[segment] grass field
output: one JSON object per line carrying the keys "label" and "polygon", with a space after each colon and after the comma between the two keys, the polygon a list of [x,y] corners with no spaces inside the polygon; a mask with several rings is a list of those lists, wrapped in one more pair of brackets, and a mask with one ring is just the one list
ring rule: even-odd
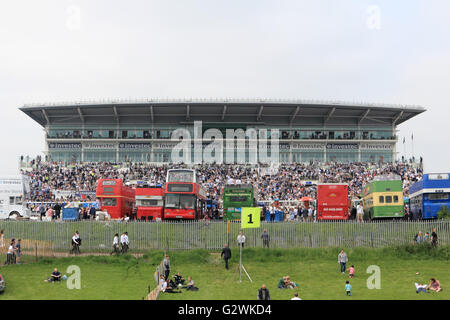
{"label": "grass field", "polygon": [[[427,246],[405,247],[374,249],[358,249],[348,250],[349,265],[355,264],[356,278],[350,279],[353,289],[351,298],[345,295],[344,286],[348,276],[340,273],[337,261],[338,248],[314,249],[246,249],[243,254],[244,264],[254,282],[252,284],[242,273],[242,283],[239,283],[238,260],[238,251],[234,249],[229,271],[225,269],[219,253],[202,250],[169,252],[171,257],[172,273],[180,271],[184,277],[192,276],[200,290],[196,292],[183,292],[179,294],[162,293],[160,300],[183,299],[201,300],[206,299],[233,300],[256,299],[257,290],[263,282],[267,285],[273,299],[290,299],[296,291],[303,300],[330,299],[427,299],[450,299],[449,247],[443,247],[433,250]],[[120,257],[98,256],[53,259],[43,258],[36,264],[31,257],[25,259],[22,265],[1,266],[0,270],[6,281],[7,288],[4,294],[0,295],[1,299],[141,299],[147,294],[149,284],[154,289],[155,283],[152,275],[162,258],[163,252],[154,250],[139,258],[135,258],[129,255]],[[47,283],[43,281],[56,266],[64,273],[69,265],[78,265],[81,270],[81,290],[68,290],[65,283]],[[442,293],[415,294],[414,282],[428,282],[431,277],[438,278],[444,289]],[[365,272],[369,265],[378,265],[381,270],[381,289],[369,290],[366,286],[367,279],[370,275]],[[278,280],[288,274],[300,286],[299,290],[277,289]]]}

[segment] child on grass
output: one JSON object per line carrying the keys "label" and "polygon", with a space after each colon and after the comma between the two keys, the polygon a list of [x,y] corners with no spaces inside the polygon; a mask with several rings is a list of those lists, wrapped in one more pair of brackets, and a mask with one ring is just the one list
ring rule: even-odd
{"label": "child on grass", "polygon": [[349,269],[349,278],[353,278],[354,276],[355,268],[354,270],[354,265],[352,265]]}
{"label": "child on grass", "polygon": [[349,281],[346,281],[345,289],[346,293],[347,296],[351,296],[351,293],[352,287],[349,283]]}

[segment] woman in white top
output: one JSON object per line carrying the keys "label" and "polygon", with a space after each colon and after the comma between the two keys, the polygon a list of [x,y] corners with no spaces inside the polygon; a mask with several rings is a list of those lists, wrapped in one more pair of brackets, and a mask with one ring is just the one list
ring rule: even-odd
{"label": "woman in white top", "polygon": [[7,258],[5,264],[14,264],[15,262],[15,239],[12,239],[11,243],[8,249],[7,256]]}

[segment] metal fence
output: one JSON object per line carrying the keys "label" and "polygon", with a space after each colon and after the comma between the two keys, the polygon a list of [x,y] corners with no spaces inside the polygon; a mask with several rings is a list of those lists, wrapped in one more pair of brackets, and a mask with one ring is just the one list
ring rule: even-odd
{"label": "metal fence", "polygon": [[[225,222],[214,222],[206,223],[201,221],[189,222],[122,222],[110,221],[106,222],[92,221],[61,222],[21,221],[0,221],[0,230],[4,230],[4,245],[3,249],[7,249],[9,238],[22,239],[22,251],[34,254],[40,254],[43,248],[56,252],[68,252],[71,247],[71,239],[74,232],[79,231],[82,241],[81,252],[112,252],[112,241],[115,233],[121,234],[127,230],[129,236],[131,252],[143,252],[154,249],[169,250],[187,250],[200,248],[214,250],[221,249],[225,243],[229,243],[231,247],[237,246],[237,236],[241,230],[241,223],[233,222],[229,225]],[[345,248],[362,247],[378,247],[413,243],[414,235],[420,230],[431,234],[432,228],[436,228],[440,244],[449,244],[450,221],[417,221],[409,222],[403,221],[359,223],[351,221],[339,222],[288,222],[272,223],[262,222],[260,229],[244,229],[243,232],[246,237],[246,247],[262,247],[261,233],[266,229],[270,237],[270,248],[281,248],[308,247],[316,248],[325,247],[341,247]]]}

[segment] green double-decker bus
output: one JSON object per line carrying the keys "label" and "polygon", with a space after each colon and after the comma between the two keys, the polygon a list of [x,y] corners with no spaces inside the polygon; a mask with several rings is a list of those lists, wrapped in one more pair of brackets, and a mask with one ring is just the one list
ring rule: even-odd
{"label": "green double-decker bus", "polygon": [[362,195],[363,199],[364,218],[370,220],[380,218],[400,218],[404,217],[404,207],[402,183],[400,176],[396,175],[384,175],[376,177],[364,187]]}
{"label": "green double-decker bus", "polygon": [[224,187],[223,194],[223,220],[241,220],[241,207],[256,207],[256,191],[252,185],[228,185]]}

